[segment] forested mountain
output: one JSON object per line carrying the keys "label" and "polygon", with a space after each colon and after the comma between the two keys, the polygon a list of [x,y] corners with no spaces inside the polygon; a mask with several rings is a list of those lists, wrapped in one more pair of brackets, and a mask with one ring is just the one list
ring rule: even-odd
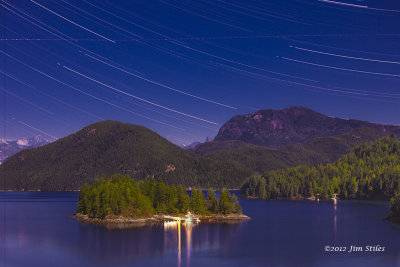
{"label": "forested mountain", "polygon": [[194,152],[211,159],[232,161],[245,168],[261,173],[273,169],[278,169],[305,164],[310,165],[314,165],[331,163],[335,161],[345,154],[349,153],[357,145],[366,142],[372,142],[386,135],[382,131],[372,128],[358,128],[348,133],[336,136],[322,137],[314,138],[301,145],[291,145],[275,149],[257,146],[245,143],[241,141],[208,142],[197,146]]}
{"label": "forested mountain", "polygon": [[400,143],[394,135],[382,138],[371,145],[363,144],[358,146],[350,153],[342,157],[335,163],[325,165],[311,166],[299,166],[285,169],[268,171],[261,177],[253,177],[241,187],[241,194],[245,196],[267,198],[298,198],[309,197],[317,194],[324,199],[331,197],[334,193],[338,193],[339,197],[345,199],[389,199],[394,196],[396,192],[400,192]]}
{"label": "forested mountain", "polygon": [[328,117],[305,107],[289,107],[282,110],[262,110],[249,114],[236,116],[232,118],[221,127],[218,134],[213,141],[227,141],[238,140],[255,145],[273,148],[296,144],[302,144],[313,138],[339,135],[347,133],[357,128],[366,127],[376,129],[387,135],[394,134],[400,136],[400,126],[384,125],[362,121]]}
{"label": "forested mountain", "polygon": [[154,177],[161,179],[169,183],[186,186],[219,187],[226,187],[239,186],[245,178],[251,176],[251,171],[243,168],[234,163],[215,160],[198,156],[171,143],[157,134],[144,127],[112,121],[104,121],[90,125],[75,133],[39,148],[23,150],[7,160],[0,167],[0,186],[7,190],[78,190],[85,182],[89,182],[101,175],[110,175],[115,173],[126,174],[139,179]]}

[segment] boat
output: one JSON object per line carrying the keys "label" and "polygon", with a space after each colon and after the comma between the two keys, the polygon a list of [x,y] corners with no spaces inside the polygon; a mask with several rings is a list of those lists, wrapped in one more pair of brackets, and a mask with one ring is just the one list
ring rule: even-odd
{"label": "boat", "polygon": [[335,193],[333,198],[331,199],[334,201],[334,205],[337,205],[338,197],[337,198],[337,193]]}
{"label": "boat", "polygon": [[186,222],[191,222],[196,223],[200,222],[200,219],[194,215],[192,214],[190,213],[192,212],[188,212],[186,216],[181,219],[184,220]]}

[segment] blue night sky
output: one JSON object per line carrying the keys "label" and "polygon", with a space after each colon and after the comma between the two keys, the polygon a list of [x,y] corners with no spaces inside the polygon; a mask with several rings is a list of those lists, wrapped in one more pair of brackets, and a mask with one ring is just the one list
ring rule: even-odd
{"label": "blue night sky", "polygon": [[208,136],[214,137],[223,123],[235,115],[249,113],[261,109],[281,109],[292,105],[306,106],[326,115],[400,125],[400,1],[314,0],[291,0],[247,1],[231,0],[88,1],[0,0],[1,47],[0,52],[1,137],[11,139],[41,135],[51,141],[74,132],[91,123],[103,120],[116,120],[145,126],[177,144],[188,144],[194,141],[203,141]]}

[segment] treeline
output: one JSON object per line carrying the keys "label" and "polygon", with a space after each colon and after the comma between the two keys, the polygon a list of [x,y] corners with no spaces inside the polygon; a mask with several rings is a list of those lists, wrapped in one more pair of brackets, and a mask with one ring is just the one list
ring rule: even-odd
{"label": "treeline", "polygon": [[396,192],[400,192],[400,142],[399,142],[394,135],[379,139],[371,145],[365,143],[356,147],[351,153],[342,157],[335,163],[313,167],[307,166],[301,166],[278,170],[267,171],[263,176],[257,176],[250,179],[241,187],[241,194],[246,197],[269,198],[303,198],[317,195],[323,199],[331,198],[335,192],[341,199],[366,199],[379,198],[390,199]]}
{"label": "treeline", "polygon": [[395,196],[391,198],[391,213],[389,217],[389,219],[395,222],[400,223],[400,193],[396,193],[396,195]]}
{"label": "treeline", "polygon": [[138,181],[128,176],[114,175],[109,179],[96,181],[90,187],[87,183],[80,189],[77,212],[93,218],[100,218],[104,219],[107,215],[122,215],[130,217],[148,217],[157,214],[168,214],[172,215],[181,214],[185,214],[189,211],[195,214],[201,215],[241,213],[242,209],[235,195],[231,195],[226,189],[221,189],[219,200],[217,199],[213,190],[209,190],[206,195],[199,189],[193,189],[189,195],[183,186],[167,185],[161,181],[153,179],[142,180]]}

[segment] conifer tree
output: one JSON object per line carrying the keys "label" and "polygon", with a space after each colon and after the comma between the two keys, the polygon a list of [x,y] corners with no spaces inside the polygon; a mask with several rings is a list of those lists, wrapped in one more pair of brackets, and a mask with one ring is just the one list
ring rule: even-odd
{"label": "conifer tree", "polygon": [[222,189],[220,193],[220,199],[219,204],[220,212],[225,215],[228,214],[232,213],[233,209],[233,206],[229,192],[225,189]]}
{"label": "conifer tree", "polygon": [[219,208],[219,204],[217,199],[215,195],[215,193],[213,189],[210,189],[208,192],[208,209],[213,213],[218,213]]}
{"label": "conifer tree", "polygon": [[79,194],[78,209],[78,213],[80,213],[84,214],[88,213],[88,205],[90,189],[89,185],[86,182],[81,189]]}
{"label": "conifer tree", "polygon": [[190,207],[190,198],[186,191],[182,186],[178,186],[177,189],[177,198],[178,196],[177,209],[182,213],[187,213]]}
{"label": "conifer tree", "polygon": [[167,211],[170,214],[174,214],[178,213],[177,204],[178,200],[177,191],[175,186],[168,186],[166,191]]}
{"label": "conifer tree", "polygon": [[233,209],[233,213],[240,214],[242,213],[242,208],[239,203],[237,199],[236,195],[233,194],[231,198],[232,199]]}

